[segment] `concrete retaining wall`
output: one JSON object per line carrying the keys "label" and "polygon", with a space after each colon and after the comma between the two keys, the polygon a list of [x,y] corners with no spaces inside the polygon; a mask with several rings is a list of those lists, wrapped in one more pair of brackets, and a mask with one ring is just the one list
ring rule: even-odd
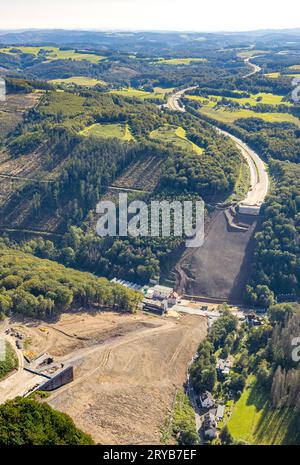
{"label": "concrete retaining wall", "polygon": [[51,391],[59,388],[60,387],[73,381],[74,377],[73,370],[73,365],[62,370],[57,374],[55,375],[48,381],[39,387],[39,390],[47,391]]}

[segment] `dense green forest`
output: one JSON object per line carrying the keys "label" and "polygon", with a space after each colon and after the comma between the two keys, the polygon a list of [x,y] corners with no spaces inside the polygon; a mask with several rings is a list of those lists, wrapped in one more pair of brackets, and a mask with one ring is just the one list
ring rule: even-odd
{"label": "dense green forest", "polygon": [[[46,182],[28,181],[16,189],[2,210],[3,226],[41,230],[51,222],[52,232],[61,234],[62,240],[54,242],[52,238],[32,240],[25,248],[41,257],[59,261],[68,266],[78,267],[111,278],[115,276],[143,283],[159,273],[161,265],[183,241],[164,238],[101,238],[94,235],[96,219],[95,208],[98,201],[106,195],[107,189],[132,163],[141,163],[151,157],[161,166],[157,184],[152,187],[153,192],[142,198],[148,202],[157,198],[178,199],[181,194],[204,198],[216,194],[225,198],[232,192],[239,174],[241,156],[232,142],[212,131],[209,125],[189,115],[174,115],[167,111],[159,112],[155,105],[135,98],[122,96],[95,90],[81,89],[68,89],[63,92],[45,91],[38,106],[28,112],[24,124],[18,126],[5,142],[5,148],[13,159],[33,153],[38,153]],[[82,129],[91,125],[117,123],[127,124],[135,138],[127,143],[114,138],[84,137],[81,133]],[[186,139],[195,144],[203,151],[200,156],[191,151],[187,154],[183,147],[175,145],[166,139],[156,140],[150,137],[153,130],[169,124],[186,132]],[[33,81],[20,81],[20,92],[27,92],[27,86],[33,85]],[[21,199],[25,207],[21,212],[18,208]],[[17,87],[17,80],[13,80],[15,92]]]}
{"label": "dense green forest", "polygon": [[[130,200],[202,200],[206,202],[205,218],[209,227],[217,211],[239,202],[250,185],[241,154],[232,141],[218,132],[216,126],[237,136],[258,153],[266,164],[271,181],[268,196],[262,208],[262,218],[255,236],[247,273],[248,282],[244,294],[245,304],[265,310],[260,327],[240,322],[225,304],[219,307],[221,315],[200,345],[190,371],[190,379],[197,396],[207,389],[234,414],[221,431],[219,442],[226,444],[247,442],[244,437],[236,436],[235,414],[241,407],[248,418],[250,406],[275,424],[277,417],[286,429],[282,443],[300,443],[299,365],[292,357],[292,339],[299,336],[299,300],[300,156],[300,105],[292,99],[293,77],[300,76],[299,31],[220,34],[208,33],[104,32],[58,31],[7,32],[0,35],[0,66],[6,80],[7,100],[0,109],[0,229],[3,237],[0,243],[0,318],[26,316],[55,321],[62,312],[74,310],[137,312],[143,295],[107,280],[116,277],[143,284],[163,273],[169,278],[184,249],[184,237],[99,237],[94,233],[97,220],[96,205],[102,199],[116,202],[118,193],[127,188]],[[77,429],[70,418],[51,409],[47,404],[19,398],[0,406],[0,444],[92,444],[92,439]],[[172,419],[167,434],[182,445],[198,443],[192,406],[184,392],[179,389],[174,399]],[[181,99],[187,111],[173,111],[168,104],[169,94],[193,86]],[[216,363],[219,357],[232,359],[231,376],[221,382],[216,373]],[[16,355],[8,346],[5,360],[0,363],[0,379],[16,367]],[[250,443],[275,442],[275,438],[258,438],[252,430]]]}
{"label": "dense green forest", "polygon": [[93,445],[92,437],[77,428],[71,418],[67,415],[52,409],[49,405],[32,400],[23,398],[16,398],[0,406],[0,445],[5,446],[42,445]]}
{"label": "dense green forest", "polygon": [[276,187],[267,200],[264,210],[264,220],[261,232],[257,233],[254,267],[255,271],[250,285],[247,289],[248,297],[251,303],[257,303],[265,307],[274,302],[274,294],[280,300],[295,300],[299,294],[299,265],[299,211],[300,207],[299,188],[299,179],[300,169],[297,164],[277,162],[273,161],[270,165],[271,171],[276,181]]}
{"label": "dense green forest", "polygon": [[8,248],[1,243],[0,254],[0,286],[1,290],[0,301],[0,308],[1,314],[17,314],[42,318],[52,318],[64,311],[74,308],[90,309],[113,308],[123,311],[136,311],[142,297],[139,293],[127,289],[122,286],[111,284],[104,278],[98,278],[90,274],[71,269],[58,264],[54,261],[40,259],[28,254]]}

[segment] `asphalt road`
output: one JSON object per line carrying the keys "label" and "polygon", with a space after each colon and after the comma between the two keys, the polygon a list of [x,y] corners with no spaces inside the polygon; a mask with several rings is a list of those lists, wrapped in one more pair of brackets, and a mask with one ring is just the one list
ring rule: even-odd
{"label": "asphalt road", "polygon": [[254,205],[261,205],[264,201],[268,191],[269,185],[269,180],[267,171],[264,163],[257,153],[252,150],[241,140],[235,136],[231,134],[226,131],[221,130],[217,128],[218,132],[219,132],[229,137],[234,141],[236,145],[240,150],[243,156],[246,160],[248,164],[250,171],[250,188],[246,196],[242,201],[243,204],[251,206]]}
{"label": "asphalt road", "polygon": [[[264,163],[257,153],[252,150],[240,139],[226,131],[221,130],[215,127],[217,131],[231,138],[240,150],[247,162],[250,170],[250,188],[242,204],[251,206],[256,205],[261,205],[264,201],[268,191],[269,185],[269,180],[267,171],[265,167]],[[180,99],[184,93],[197,87],[196,85],[176,92],[169,97],[168,102],[168,106],[171,110],[176,111],[185,112],[184,106],[180,103]],[[254,64],[249,63],[259,69],[255,73],[261,69]]]}
{"label": "asphalt road", "polygon": [[[250,62],[250,60],[251,58],[255,58],[255,56],[251,57],[247,58],[244,60],[245,64],[249,65],[252,69],[252,71],[246,74],[243,78],[246,78],[251,76],[261,71],[261,67],[255,64]],[[262,56],[261,54],[260,56]]]}
{"label": "asphalt road", "polygon": [[191,86],[193,87],[186,88],[181,90],[174,93],[169,96],[167,104],[168,108],[174,111],[176,111],[185,112],[185,107],[181,104],[179,102],[184,93],[190,90],[197,88],[197,86]]}

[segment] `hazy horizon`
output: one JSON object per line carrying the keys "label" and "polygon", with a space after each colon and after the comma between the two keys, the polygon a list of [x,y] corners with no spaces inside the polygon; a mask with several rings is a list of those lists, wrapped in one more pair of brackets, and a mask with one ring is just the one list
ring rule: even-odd
{"label": "hazy horizon", "polygon": [[292,0],[286,0],[284,6],[268,1],[253,0],[249,6],[242,6],[239,0],[228,0],[224,2],[220,0],[214,0],[210,2],[195,0],[165,0],[162,4],[161,0],[152,0],[151,5],[145,0],[87,0],[83,2],[79,0],[52,0],[51,2],[38,0],[12,0],[1,7],[0,24],[0,30],[64,29],[68,30],[117,31],[202,32],[249,32],[263,30],[295,29],[300,27],[299,22],[300,4]]}
{"label": "hazy horizon", "polygon": [[300,33],[300,26],[288,28],[284,27],[280,28],[262,28],[258,29],[238,30],[222,30],[218,29],[204,30],[203,29],[195,30],[155,29],[123,28],[84,28],[76,27],[78,28],[64,27],[34,27],[22,28],[24,27],[16,28],[0,28],[0,32],[19,32],[42,31],[65,31],[70,32],[74,31],[79,32],[96,32],[129,33],[151,32],[156,33],[167,33],[190,34],[199,33],[197,34],[206,33],[204,34],[211,33],[229,34],[240,34],[263,32],[274,32],[297,31]]}

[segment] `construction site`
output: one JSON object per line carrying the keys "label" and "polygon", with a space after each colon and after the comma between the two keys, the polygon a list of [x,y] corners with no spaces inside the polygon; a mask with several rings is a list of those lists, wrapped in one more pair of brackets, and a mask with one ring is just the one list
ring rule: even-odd
{"label": "construction site", "polygon": [[[89,432],[97,443],[116,444],[147,444],[160,443],[163,429],[168,428],[177,389],[181,388],[186,380],[188,364],[194,355],[199,344],[207,333],[207,317],[194,314],[183,314],[173,311],[164,317],[142,312],[134,315],[109,312],[63,314],[57,322],[52,324],[30,319],[5,321],[1,330],[7,340],[16,347],[16,339],[22,342],[22,349],[16,348],[19,361],[19,368],[0,383],[0,403],[17,396],[27,396],[35,390],[48,390],[47,401],[51,406],[70,415],[78,427]],[[22,335],[22,340],[17,337],[17,333]]]}

